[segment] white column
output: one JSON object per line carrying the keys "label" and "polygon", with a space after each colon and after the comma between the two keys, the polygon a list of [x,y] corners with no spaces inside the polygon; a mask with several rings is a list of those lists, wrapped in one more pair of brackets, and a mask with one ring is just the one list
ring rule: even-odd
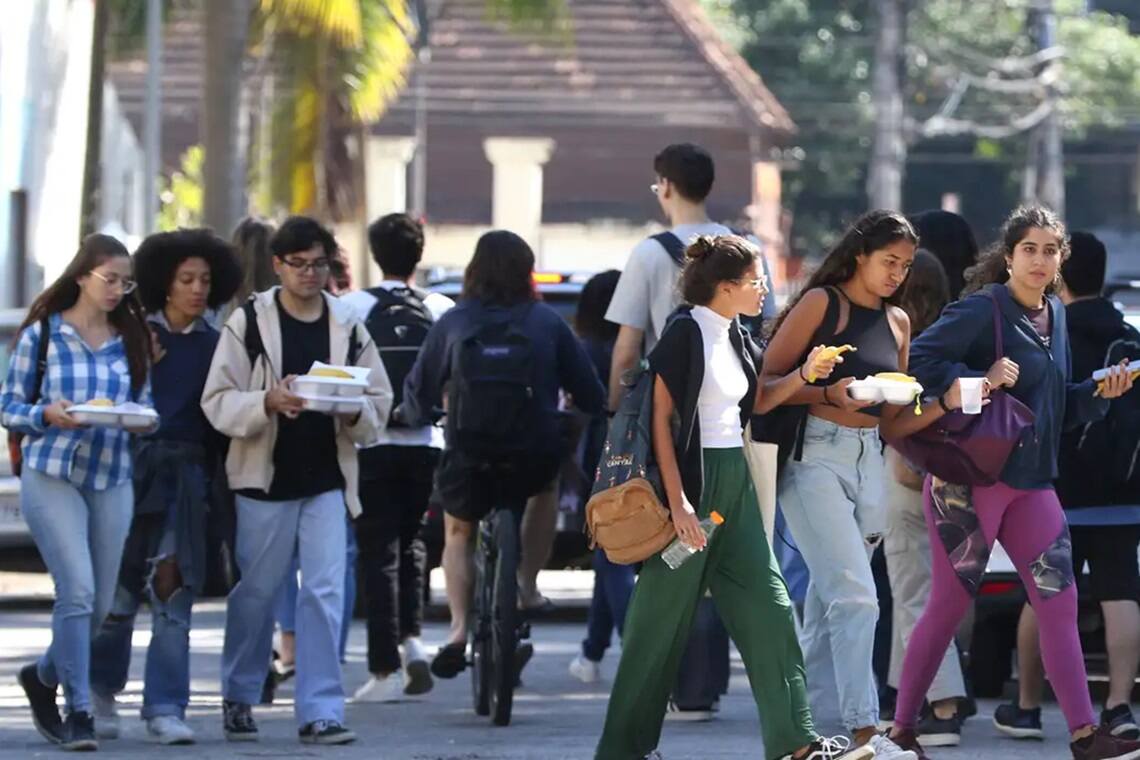
{"label": "white column", "polygon": [[516,138],[500,137],[485,139],[484,144],[485,155],[493,166],[493,224],[496,228],[511,230],[525,239],[535,251],[537,257],[541,257],[541,235],[543,188],[543,166],[549,159],[555,147],[555,140],[546,138]]}
{"label": "white column", "polygon": [[[368,135],[365,142],[365,179],[366,207],[368,223],[386,214],[407,211],[407,165],[415,152],[415,139],[411,137],[397,137]],[[380,273],[365,247],[359,260],[353,262],[355,272],[362,274],[367,271],[369,283],[379,282]]]}

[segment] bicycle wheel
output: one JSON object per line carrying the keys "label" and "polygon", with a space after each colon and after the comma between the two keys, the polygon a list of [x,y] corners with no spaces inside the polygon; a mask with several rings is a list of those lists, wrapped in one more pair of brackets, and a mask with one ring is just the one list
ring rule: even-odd
{"label": "bicycle wheel", "polygon": [[472,684],[474,708],[477,715],[486,716],[491,713],[491,700],[493,661],[491,624],[495,559],[495,546],[493,538],[482,521],[478,527],[478,538],[475,553],[475,571],[473,600],[468,623],[468,637],[472,653]]}
{"label": "bicycle wheel", "polygon": [[504,726],[510,723],[513,701],[513,694],[517,677],[515,655],[517,646],[519,617],[517,607],[518,594],[517,583],[517,572],[519,561],[519,527],[515,513],[507,508],[496,512],[492,527],[497,556],[494,565],[494,590],[492,626],[493,658],[494,662],[491,695],[491,710],[494,725]]}

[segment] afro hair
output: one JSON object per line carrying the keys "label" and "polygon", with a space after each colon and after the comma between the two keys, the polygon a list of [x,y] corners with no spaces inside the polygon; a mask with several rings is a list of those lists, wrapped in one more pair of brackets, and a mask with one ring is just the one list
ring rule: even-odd
{"label": "afro hair", "polygon": [[232,246],[209,229],[199,228],[152,234],[145,238],[134,255],[134,268],[140,299],[147,313],[155,313],[163,308],[178,268],[188,258],[202,258],[208,263],[211,275],[211,285],[207,303],[210,309],[216,309],[233,299],[242,282],[243,273]]}

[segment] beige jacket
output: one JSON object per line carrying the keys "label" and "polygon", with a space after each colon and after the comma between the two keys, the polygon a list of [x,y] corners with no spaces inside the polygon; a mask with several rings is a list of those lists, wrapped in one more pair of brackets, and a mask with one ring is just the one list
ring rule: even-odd
{"label": "beige jacket", "polygon": [[[281,379],[277,369],[282,366],[281,332],[274,289],[254,295],[254,308],[266,352],[251,365],[244,341],[246,322],[245,310],[236,308],[222,330],[202,396],[202,407],[208,420],[217,430],[231,439],[226,465],[230,488],[268,490],[274,477],[273,453],[278,428],[276,416],[267,415],[264,402],[267,391]],[[372,369],[362,414],[355,424],[350,426],[337,419],[335,424],[338,461],[346,484],[346,502],[350,514],[355,518],[361,511],[358,490],[357,444],[370,444],[386,424],[393,400],[391,385],[376,347],[367,330],[347,305],[326,294],[329,313],[331,364],[343,363],[348,355],[350,337],[354,326],[359,344],[356,365]]]}

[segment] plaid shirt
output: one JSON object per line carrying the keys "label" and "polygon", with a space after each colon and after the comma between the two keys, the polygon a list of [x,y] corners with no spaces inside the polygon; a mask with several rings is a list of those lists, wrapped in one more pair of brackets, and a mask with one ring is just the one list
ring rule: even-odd
{"label": "plaid shirt", "polygon": [[97,350],[92,350],[72,326],[64,322],[58,313],[49,317],[50,341],[40,400],[34,405],[26,403],[34,384],[37,348],[41,330],[40,323],[32,324],[20,334],[0,396],[0,421],[6,428],[26,434],[22,444],[24,466],[45,474],[68,481],[77,487],[98,491],[107,489],[130,479],[132,471],[129,447],[130,434],[123,430],[93,427],[65,430],[46,425],[43,409],[58,400],[67,400],[77,404],[100,398],[110,399],[117,404],[133,401],[152,407],[149,379],[136,398],[132,398],[128,362],[122,337],[115,336]]}

